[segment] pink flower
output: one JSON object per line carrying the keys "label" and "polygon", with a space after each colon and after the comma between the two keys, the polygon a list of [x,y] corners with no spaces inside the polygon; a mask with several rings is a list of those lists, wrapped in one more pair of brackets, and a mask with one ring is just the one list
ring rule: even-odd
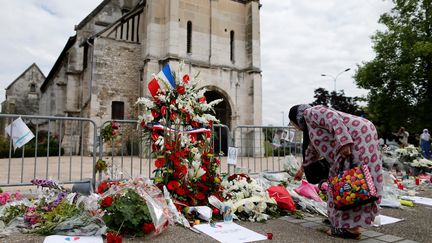
{"label": "pink flower", "polygon": [[18,200],[22,200],[22,195],[18,190],[15,194],[15,199]]}

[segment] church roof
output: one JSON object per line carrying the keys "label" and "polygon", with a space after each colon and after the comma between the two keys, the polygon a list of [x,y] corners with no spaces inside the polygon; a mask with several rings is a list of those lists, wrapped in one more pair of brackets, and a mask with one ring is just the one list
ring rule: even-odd
{"label": "church roof", "polygon": [[6,89],[6,90],[10,88],[13,84],[26,74],[28,71],[34,67],[41,73],[44,78],[45,78],[45,76],[38,66],[36,65],[38,64],[34,63],[32,64],[20,75],[10,84],[9,85]]}
{"label": "church roof", "polygon": [[86,24],[100,12],[111,0],[105,0],[101,3],[88,15],[75,27],[75,30],[77,30],[81,28]]}
{"label": "church roof", "polygon": [[76,36],[77,35],[69,37],[69,38],[65,46],[48,75],[45,79],[45,80],[41,86],[41,91],[44,91],[49,82],[54,76],[57,72],[61,65],[63,59],[66,55],[69,49],[73,46],[76,41]]}

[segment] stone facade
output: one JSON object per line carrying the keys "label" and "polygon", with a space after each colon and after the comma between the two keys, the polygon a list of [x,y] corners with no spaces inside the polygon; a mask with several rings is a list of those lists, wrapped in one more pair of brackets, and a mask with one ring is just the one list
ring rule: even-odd
{"label": "stone facade", "polygon": [[[224,102],[218,112],[223,123],[232,128],[238,125],[260,125],[262,121],[262,96],[260,58],[260,35],[259,0],[128,0],[105,0],[79,24],[75,27],[76,35],[70,38],[41,88],[42,93],[39,110],[41,115],[52,115],[88,117],[96,121],[97,126],[102,126],[104,122],[112,119],[113,102],[124,104],[124,119],[135,119],[137,115],[134,108],[137,97],[149,95],[147,84],[152,78],[152,74],[159,72],[164,64],[170,63],[172,70],[177,70],[180,64],[184,62],[186,70],[193,75],[200,73],[201,87],[205,87],[216,98],[223,98]],[[89,128],[84,132],[87,138],[84,146],[89,149],[93,144],[93,130]]]}
{"label": "stone facade", "polygon": [[[16,79],[6,88],[6,99],[2,102],[1,107],[1,113],[10,114],[35,115],[38,114],[39,108],[39,102],[41,94],[40,89],[41,85],[45,79],[44,75],[37,65],[34,63],[30,66]],[[7,125],[7,119],[0,119],[0,135],[5,137],[4,129]]]}

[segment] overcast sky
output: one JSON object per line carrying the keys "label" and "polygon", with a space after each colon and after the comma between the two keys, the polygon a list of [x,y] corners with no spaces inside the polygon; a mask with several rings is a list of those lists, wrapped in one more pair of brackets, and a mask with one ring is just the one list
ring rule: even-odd
{"label": "overcast sky", "polygon": [[[322,73],[335,76],[340,72],[348,68],[352,70],[340,75],[336,82],[337,90],[344,90],[347,96],[358,96],[368,94],[365,90],[357,89],[352,77],[357,65],[374,57],[370,38],[380,26],[377,22],[380,15],[390,9],[392,5],[391,0],[261,0],[261,61],[263,73],[263,124],[282,125],[283,121],[288,122],[287,114],[291,106],[300,103],[309,103],[313,101],[313,91],[320,86],[332,92],[334,84],[332,77],[321,77]],[[0,0],[0,30],[1,34],[0,43],[0,101],[4,100],[4,89],[34,62],[40,67],[43,72],[47,75],[64,46],[69,36],[74,35],[74,27],[103,0]]]}

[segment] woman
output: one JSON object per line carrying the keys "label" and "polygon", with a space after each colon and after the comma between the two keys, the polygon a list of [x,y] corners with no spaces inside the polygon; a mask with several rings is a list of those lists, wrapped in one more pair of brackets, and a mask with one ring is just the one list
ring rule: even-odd
{"label": "woman", "polygon": [[398,137],[399,143],[401,148],[404,148],[408,146],[408,142],[409,134],[405,129],[404,127],[401,127],[398,132],[398,133],[394,134]]}
{"label": "woman", "polygon": [[428,131],[428,129],[424,129],[423,132],[420,137],[420,144],[423,154],[426,159],[430,159],[430,151],[431,147],[430,142],[430,135]]}
{"label": "woman", "polygon": [[[335,176],[339,169],[340,162],[347,157],[352,155],[354,164],[362,163],[368,165],[375,185],[377,190],[378,201],[362,205],[350,210],[341,211],[334,208],[334,204],[329,189],[327,206],[329,219],[331,224],[331,228],[327,233],[334,236],[345,238],[359,238],[361,233],[361,228],[367,226],[371,225],[378,213],[378,206],[381,199],[383,181],[381,156],[379,150],[379,144],[377,132],[374,125],[366,119],[331,109],[323,106],[296,105],[290,109],[289,116],[292,123],[299,129],[303,131],[303,167],[323,157],[330,163],[329,177]],[[303,172],[301,168],[296,177],[301,176]],[[346,165],[345,170],[350,166]]]}

